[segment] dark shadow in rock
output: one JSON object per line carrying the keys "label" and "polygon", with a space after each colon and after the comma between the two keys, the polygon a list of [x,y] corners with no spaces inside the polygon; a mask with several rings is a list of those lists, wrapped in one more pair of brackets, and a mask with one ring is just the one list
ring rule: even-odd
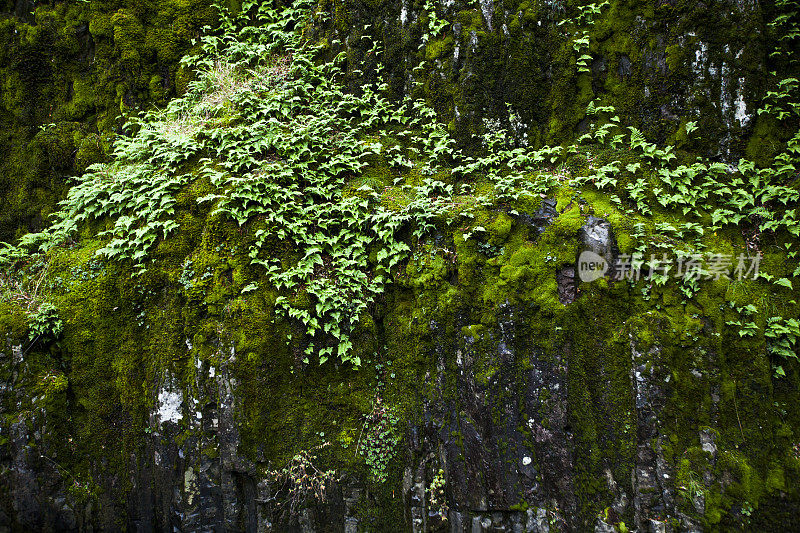
{"label": "dark shadow in rock", "polygon": [[574,302],[577,296],[577,286],[575,276],[575,265],[567,265],[557,271],[556,275],[557,279],[558,296],[561,303],[566,305]]}
{"label": "dark shadow in rock", "polygon": [[544,198],[539,209],[532,214],[525,213],[521,213],[517,218],[521,223],[531,228],[535,235],[537,239],[545,230],[558,216],[558,212],[556,208],[557,203],[556,199]]}

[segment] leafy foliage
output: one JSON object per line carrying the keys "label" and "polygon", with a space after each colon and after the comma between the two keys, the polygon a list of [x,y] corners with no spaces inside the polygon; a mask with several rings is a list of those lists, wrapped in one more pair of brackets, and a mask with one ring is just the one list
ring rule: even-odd
{"label": "leafy foliage", "polygon": [[[210,181],[214,191],[197,200],[242,227],[251,264],[260,269],[269,285],[281,292],[275,303],[278,315],[299,325],[306,340],[304,361],[334,359],[361,365],[352,352],[351,330],[392,279],[411,249],[441,224],[474,219],[477,208],[547,195],[557,186],[595,188],[608,193],[612,202],[635,216],[667,211],[681,213],[686,223],[656,225],[635,244],[639,265],[647,252],[666,252],[680,243],[679,253],[689,256],[704,248],[703,234],[752,222],[758,232],[799,236],[795,158],[800,150],[800,131],[770,165],[760,167],[743,159],[736,167],[703,158],[678,158],[673,147],[650,143],[638,129],[624,126],[612,107],[591,102],[586,111],[597,123],[572,146],[546,146],[536,149],[509,144],[510,134],[497,125],[482,136],[484,153],[465,157],[427,103],[409,98],[398,103],[387,100],[380,64],[363,78],[371,80],[356,94],[342,90],[344,53],[322,62],[320,49],[303,39],[301,32],[309,21],[309,3],[299,2],[280,8],[248,0],[235,15],[220,4],[220,29],[201,37],[199,53],[183,60],[196,74],[185,95],[130,122],[115,144],[113,162],[92,167],[76,181],[50,229],[23,237],[18,248],[2,243],[0,265],[22,260],[28,250],[45,250],[74,238],[82,225],[97,220],[107,225],[100,235],[108,240],[97,252],[104,260],[129,261],[142,273],[155,245],[177,230],[175,194],[199,178]],[[797,118],[797,79],[786,78],[767,94],[761,112],[786,122]],[[588,37],[585,29],[608,3],[580,6],[576,17],[561,22],[573,33],[580,71],[588,70]],[[370,161],[382,158],[397,175],[392,186],[380,191],[367,181],[352,187]],[[440,37],[446,26],[430,3],[425,6],[426,40]],[[195,284],[190,262],[179,280],[187,290]],[[688,299],[698,290],[696,278],[680,286]],[[778,277],[770,282],[782,289],[794,289],[790,277]],[[249,279],[240,294],[255,292],[265,284]],[[471,182],[489,182],[489,193],[472,192]],[[587,153],[586,165],[576,170],[570,162]],[[697,122],[685,123],[686,135],[698,135]],[[484,228],[477,226],[463,232],[467,240]],[[603,151],[605,159],[596,163],[589,154]],[[383,52],[375,41],[369,53],[377,57]],[[667,283],[664,276],[652,279],[657,285]],[[788,245],[790,259],[799,252]],[[499,251],[481,248],[489,256]]]}
{"label": "leafy foliage", "polygon": [[599,3],[594,3],[577,6],[578,12],[574,18],[567,18],[559,22],[559,25],[564,25],[575,28],[573,32],[572,47],[577,56],[576,66],[578,74],[591,72],[590,63],[593,57],[589,54],[590,38],[590,32],[584,28],[593,24],[595,16],[601,13],[603,8],[611,4],[607,1]]}
{"label": "leafy foliage", "polygon": [[[800,322],[794,318],[787,319],[780,317],[770,317],[764,333],[768,340],[768,349],[771,354],[784,360],[798,360],[798,339],[800,339]],[[785,373],[782,365],[779,364],[774,367],[776,375],[783,376]]]}
{"label": "leafy foliage", "polygon": [[400,438],[398,423],[399,419],[389,406],[382,402],[381,397],[377,396],[372,412],[366,418],[363,434],[364,439],[363,444],[357,447],[357,451],[363,455],[376,481],[381,482],[386,481],[388,475],[387,470],[389,462],[396,456],[396,446]]}
{"label": "leafy foliage", "polygon": [[33,312],[29,316],[30,321],[29,326],[29,341],[44,340],[53,340],[58,338],[61,334],[63,330],[63,321],[59,318],[57,309],[51,303],[43,303]]}

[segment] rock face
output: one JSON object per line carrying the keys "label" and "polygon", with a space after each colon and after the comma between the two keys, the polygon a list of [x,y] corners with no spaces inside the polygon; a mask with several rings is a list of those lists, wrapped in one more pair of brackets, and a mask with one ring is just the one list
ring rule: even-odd
{"label": "rock face", "polygon": [[[764,25],[772,8],[760,3],[729,0],[711,7],[705,4],[679,2],[587,4],[581,9],[567,2],[465,2],[457,0],[442,2],[370,2],[322,3],[329,21],[318,29],[319,34],[346,44],[352,67],[354,86],[360,84],[361,60],[370,61],[371,35],[382,45],[391,88],[400,95],[422,90],[464,144],[470,144],[472,135],[501,125],[514,134],[520,145],[556,144],[587,126],[585,108],[593,99],[615,106],[618,114],[656,140],[670,139],[685,121],[699,120],[703,133],[702,147],[710,153],[733,161],[747,150],[747,144],[757,122],[759,70],[769,63],[769,46],[743,36],[770,34]],[[583,55],[589,56],[584,69],[578,57]],[[589,38],[584,49],[575,40]]]}
{"label": "rock face", "polygon": [[[581,228],[579,235],[580,240],[583,245],[581,251],[590,251],[604,258],[612,265],[614,264],[619,255],[619,251],[613,231],[609,222],[603,219],[591,215],[587,217],[586,222]],[[613,274],[613,271],[608,273]]]}
{"label": "rock face", "polygon": [[[575,526],[576,500],[574,493],[574,444],[568,417],[567,384],[567,366],[563,354],[545,354],[530,346],[519,332],[518,311],[507,306],[498,325],[501,334],[487,343],[494,346],[491,363],[498,370],[486,380],[476,375],[479,346],[486,346],[470,336],[456,340],[457,365],[456,398],[445,401],[444,379],[440,379],[437,395],[443,399],[430,404],[425,417],[429,421],[417,430],[424,436],[412,451],[417,459],[417,467],[408,467],[418,487],[428,484],[432,473],[442,467],[452,487],[449,496],[451,508],[447,514],[450,531],[548,531],[551,522]],[[428,517],[429,524],[422,523],[416,530],[430,530],[442,520],[439,512],[425,505],[418,488],[409,512]],[[525,372],[519,373],[515,370],[520,359],[527,363]]]}
{"label": "rock face", "polygon": [[[65,248],[51,266],[48,282],[63,293],[64,336],[39,342],[28,337],[26,314],[0,300],[0,531],[411,531],[489,532],[622,531],[774,531],[794,529],[800,511],[799,390],[796,371],[775,382],[764,339],[745,339],[725,325],[735,319],[726,288],[715,285],[695,303],[673,287],[634,288],[612,276],[580,284],[576,257],[585,250],[611,261],[619,256],[626,220],[605,214],[608,204],[537,197],[533,203],[496,209],[480,242],[444,229],[397,267],[396,282],[365,314],[352,336],[361,366],[305,364],[299,331],[280,323],[273,309],[278,292],[232,290],[242,271],[221,249],[242,236],[238,229],[196,214],[194,198],[178,202],[193,233],[172,248],[159,249],[159,264],[140,279],[122,266],[93,267],[92,250]],[[766,24],[775,9],[760,2],[610,2],[592,22],[568,2],[359,2],[319,2],[318,22],[307,30],[332,55],[345,50],[348,82],[357,90],[376,61],[369,48],[379,41],[393,94],[426,97],[468,151],[475,135],[505,127],[519,147],[560,143],[588,129],[587,108],[592,101],[610,105],[654,141],[671,141],[724,161],[761,156],[774,136],[756,112],[769,63]],[[0,240],[39,226],[66,191],[65,177],[105,158],[105,134],[118,129],[117,112],[165,101],[189,80],[176,63],[202,25],[215,18],[205,2],[175,1],[158,8],[134,2],[59,3],[33,8],[23,1],[6,7],[2,68],[3,169]],[[182,284],[180,267],[191,247],[203,262],[196,285]],[[589,36],[585,69],[578,70],[575,39]],[[698,120],[703,139],[687,139],[685,122]]]}
{"label": "rock face", "polygon": [[[729,444],[739,435],[770,422],[751,415],[754,405],[721,403],[722,396],[735,394],[713,350],[675,343],[667,314],[631,314],[628,285],[619,283],[601,291],[591,284],[547,312],[509,289],[490,320],[474,321],[485,312],[470,296],[469,286],[454,285],[443,275],[437,284],[398,286],[382,316],[384,342],[391,355],[380,366],[383,383],[359,393],[360,380],[346,370],[318,383],[309,368],[280,385],[288,373],[263,367],[261,376],[242,364],[249,346],[216,340],[182,339],[185,365],[156,370],[144,425],[135,425],[122,413],[111,412],[96,423],[115,428],[105,443],[79,444],[89,451],[76,450],[64,413],[85,417],[78,404],[65,411],[57,404],[71,399],[36,387],[41,356],[24,355],[21,345],[7,345],[2,352],[3,453],[1,523],[7,530],[266,531],[414,531],[489,532],[618,531],[621,523],[636,531],[699,531],[707,529],[713,491],[733,495],[741,479],[740,465],[759,460],[755,450],[742,454]],[[347,395],[369,402],[375,390],[380,399],[405,411],[402,430],[381,453],[391,453],[386,481],[377,483],[357,452],[370,446],[366,419],[356,417],[333,441],[343,455],[314,455],[305,473],[326,461],[342,468],[316,500],[297,495],[287,478],[276,477],[286,460],[332,432],[331,419],[347,420]],[[614,253],[616,238],[608,222],[590,215],[575,230],[576,250],[584,246],[599,253]],[[557,225],[558,211],[549,200],[531,216],[521,214],[514,230],[543,246]],[[761,500],[789,517],[798,504],[777,494]],[[428,307],[432,300],[453,292],[459,291],[454,307]],[[739,513],[719,516],[726,527],[742,527],[749,520]],[[770,374],[754,371],[747,388],[757,392]],[[93,462],[86,471],[73,461],[71,472],[61,464],[82,456]],[[711,326],[699,320],[682,325],[682,334]],[[467,276],[465,260],[452,266],[456,277]],[[704,414],[676,423],[676,416],[702,409]],[[310,398],[326,398],[320,407],[303,404]],[[561,278],[570,265],[562,265],[550,273]],[[295,360],[290,349],[273,357]],[[291,502],[300,496],[300,506],[290,511]],[[681,399],[688,392],[703,401]]]}
{"label": "rock face", "polygon": [[162,106],[185,88],[189,78],[179,62],[204,24],[214,24],[218,19],[208,0],[168,1],[150,5],[135,1],[59,2],[45,5],[29,0],[0,3],[3,30],[0,34],[0,76],[3,82],[3,95],[0,99],[0,148],[4,154],[0,167],[0,240],[8,241],[46,225],[59,200],[64,198],[70,184],[69,177],[83,173],[89,165],[106,161],[112,139],[124,123],[123,114],[142,111],[155,104]]}

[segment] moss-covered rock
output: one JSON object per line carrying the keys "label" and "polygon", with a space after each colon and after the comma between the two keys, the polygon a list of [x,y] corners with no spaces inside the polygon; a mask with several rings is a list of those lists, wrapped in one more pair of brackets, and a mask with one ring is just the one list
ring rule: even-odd
{"label": "moss-covered rock", "polygon": [[[757,278],[704,277],[693,283],[649,277],[581,282],[575,273],[578,253],[697,249],[732,255],[757,245],[765,275],[790,280],[792,239],[779,231],[758,243],[731,225],[711,230],[711,213],[671,211],[654,202],[647,216],[617,194],[637,184],[633,171],[617,171],[615,191],[569,179],[618,160],[621,168],[644,159],[620,148],[578,146],[536,171],[546,191],[501,195],[491,176],[461,181],[442,168],[422,168],[401,135],[388,128],[363,141],[386,143],[412,162],[391,163],[388,150],[370,153],[360,174],[341,176],[343,202],[380,197],[375,203],[398,212],[410,203],[409,190],[441,178],[422,200],[438,203],[440,190],[454,186],[452,213],[429,215],[427,233],[401,229],[410,252],[388,268],[378,268],[378,246],[364,254],[363,274],[388,279],[345,334],[353,346],[346,362],[334,357],[319,365],[309,343],[331,341],[278,306],[281,297],[300,313],[318,304],[307,283],[276,289],[258,257],[289,265],[303,255],[297,243],[271,234],[263,213],[237,222],[210,203],[218,189],[212,166],[197,170],[204,151],[182,161],[186,173],[163,198],[175,229],[158,234],[141,263],[98,255],[119,217],[83,221],[71,238],[36,256],[10,261],[0,280],[0,512],[16,530],[265,530],[535,530],[766,530],[792,527],[798,513],[800,461],[797,361],[774,355],[763,329],[771,316],[797,317],[796,289]],[[590,101],[615,105],[620,116],[655,140],[674,142],[683,160],[698,152],[726,161],[744,152],[766,161],[785,132],[768,117],[750,116],[765,87],[756,67],[770,65],[763,43],[743,39],[772,9],[734,3],[713,9],[694,3],[613,2],[592,13],[574,2],[406,3],[321,1],[315,26],[304,29],[322,42],[321,60],[346,46],[345,83],[358,92],[378,61],[369,34],[381,42],[390,91],[426,98],[469,153],[482,147],[471,135],[506,129],[519,147],[563,143],[588,130],[585,110]],[[43,225],[69,187],[68,176],[106,159],[124,116],[185,90],[192,74],[176,64],[213,12],[203,4],[179,0],[166,3],[56,3],[0,20],[0,66],[5,178],[0,239]],[[216,135],[231,129],[248,134],[229,101],[223,118],[202,123]],[[587,234],[600,227],[614,233],[602,249],[589,244]],[[691,120],[701,123],[704,139],[687,134]],[[248,156],[278,160],[274,147]],[[645,169],[645,185],[653,185],[657,167]]]}
{"label": "moss-covered rock", "polygon": [[3,157],[0,173],[0,240],[10,241],[30,231],[41,229],[58,202],[65,197],[68,176],[82,173],[89,164],[105,160],[109,137],[118,133],[126,115],[164,104],[176,93],[179,60],[192,46],[202,27],[217,20],[209,2],[177,0],[165,3],[64,2],[37,6],[29,12],[0,14],[0,81],[0,122],[3,131],[0,146]]}

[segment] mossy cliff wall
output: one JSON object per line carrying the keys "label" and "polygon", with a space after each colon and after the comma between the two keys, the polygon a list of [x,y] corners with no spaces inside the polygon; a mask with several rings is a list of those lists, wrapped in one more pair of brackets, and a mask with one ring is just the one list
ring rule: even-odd
{"label": "mossy cliff wall", "polygon": [[[741,155],[760,161],[772,154],[782,133],[769,117],[755,114],[766,87],[765,72],[785,67],[768,57],[774,40],[766,24],[775,14],[771,3],[725,1],[712,5],[694,2],[614,2],[590,18],[580,18],[576,2],[393,2],[324,1],[319,4],[320,21],[315,33],[335,51],[347,50],[354,89],[363,82],[358,72],[375,60],[363,35],[380,35],[391,88],[398,97],[408,94],[425,95],[466,147],[494,121],[531,146],[564,142],[586,127],[585,108],[592,99],[615,106],[626,122],[641,128],[652,141],[681,141],[682,124],[699,119],[703,140],[693,148],[734,161]],[[173,0],[166,2],[104,2],[8,3],[2,23],[0,108],[2,164],[0,181],[0,237],[7,240],[41,228],[69,187],[68,177],[105,158],[111,134],[119,132],[124,114],[162,104],[188,81],[177,63],[204,26],[215,22],[207,1]],[[585,31],[589,45],[576,51],[573,41]],[[588,72],[578,71],[578,58],[589,53]]]}
{"label": "mossy cliff wall", "polygon": [[[757,282],[704,283],[694,302],[686,302],[676,287],[655,289],[647,301],[625,282],[595,282],[565,291],[564,269],[582,246],[582,225],[604,223],[581,212],[616,212],[604,202],[547,201],[519,215],[486,209],[488,253],[457,231],[442,233],[402,266],[397,287],[369,311],[353,338],[362,368],[303,365],[298,344],[284,345],[285,326],[275,325],[273,292],[242,293],[242,279],[249,275],[246,254],[232,247],[239,230],[194,206],[204,187],[200,181],[180,198],[182,233],[159,248],[156,264],[143,276],[92,260],[93,243],[53,254],[46,278],[65,324],[60,343],[30,343],[25,315],[12,304],[3,304],[0,326],[7,342],[2,351],[2,521],[14,530],[142,530],[343,531],[471,531],[652,530],[763,531],[794,527],[798,509],[798,375],[795,366],[775,382],[763,339],[744,342],[724,323],[737,317],[727,304],[729,297],[763,302]],[[323,444],[312,463],[337,470],[322,502],[289,514],[290,493],[270,475],[298,453]],[[378,402],[400,420],[386,434],[368,438]],[[362,457],[371,453],[386,459],[385,466],[370,467]],[[430,488],[437,477],[446,481],[442,494],[434,501]],[[770,305],[790,305],[775,298]]]}
{"label": "mossy cliff wall", "polygon": [[[634,222],[670,222],[669,214],[634,216],[600,192],[555,185],[547,198],[495,202],[476,208],[473,223],[486,229],[468,240],[464,228],[442,224],[393,270],[394,284],[365,312],[351,338],[361,365],[303,362],[304,331],[276,315],[277,292],[251,261],[252,233],[197,199],[216,192],[208,176],[193,176],[175,197],[176,231],[156,245],[145,273],[136,275],[128,262],[97,259],[107,219],[84,225],[74,242],[41,255],[34,282],[0,302],[0,529],[15,531],[601,531],[774,531],[795,529],[800,507],[800,376],[796,362],[784,362],[785,377],[776,378],[764,335],[744,336],[728,323],[742,318],[733,307],[750,304],[786,316],[798,316],[797,291],[756,280],[704,280],[690,299],[677,283],[638,285],[603,278],[590,284],[576,281],[575,258],[583,248],[599,246],[610,254],[632,252],[638,235]],[[768,8],[758,4],[612,3],[589,29],[590,72],[577,72],[575,50],[556,22],[576,5],[513,2],[433,6],[446,26],[419,48],[431,9],[408,3],[322,4],[316,36],[336,52],[336,38],[346,44],[353,89],[358,90],[357,63],[371,59],[359,45],[362,25],[370,23],[384,34],[385,60],[396,96],[418,91],[428,97],[468,149],[473,133],[509,120],[506,101],[520,121],[507,125],[531,145],[565,140],[581,130],[586,105],[594,96],[614,105],[653,139],[676,141],[680,123],[699,119],[705,141],[694,149],[725,159],[766,150],[781,133],[754,112],[765,83],[758,70],[768,65],[765,42],[742,38],[749,29],[764,36]],[[37,224],[64,191],[63,177],[104,156],[104,134],[117,131],[119,112],[167,100],[182,84],[176,61],[196,30],[214,14],[197,4],[108,4],[91,2],[9,10],[6,54],[2,97],[6,107],[9,195],[3,214],[7,236]],[[46,293],[64,328],[56,339],[36,331],[26,309],[31,293]],[[762,243],[763,269],[777,279],[793,270],[778,241]],[[737,254],[748,246],[737,227],[702,239],[710,251]],[[397,173],[377,156],[358,179],[389,189]],[[297,491],[299,478],[280,474],[285,465],[299,465],[327,486],[316,495]],[[296,252],[284,243],[271,252],[286,262]],[[289,294],[298,307],[311,306],[303,290]],[[53,52],[61,38],[72,52]],[[566,166],[589,165],[583,154]],[[98,149],[80,159],[84,145]],[[329,479],[310,465],[336,473]],[[56,124],[37,134],[36,125]]]}
{"label": "mossy cliff wall", "polygon": [[6,2],[0,14],[0,159],[0,240],[11,240],[29,231],[36,231],[49,222],[49,217],[70,186],[69,176],[81,173],[90,165],[104,160],[113,134],[120,132],[124,115],[166,103],[186,82],[178,63],[200,33],[200,27],[215,23],[215,16],[206,1],[172,0],[165,2],[113,1],[29,2]]}
{"label": "mossy cliff wall", "polygon": [[[326,18],[319,30],[335,51],[345,47],[353,70],[353,86],[359,85],[363,61],[370,61],[369,42],[362,35],[377,35],[382,38],[391,88],[397,94],[424,93],[461,142],[471,143],[471,135],[484,133],[488,121],[498,121],[521,141],[533,145],[562,143],[586,128],[585,109],[592,99],[615,107],[626,123],[634,125],[659,142],[673,140],[684,122],[698,119],[703,135],[702,151],[734,161],[746,153],[751,159],[763,156],[775,131],[768,119],[755,116],[766,87],[765,72],[783,67],[769,57],[774,39],[766,24],[776,16],[773,3],[728,0],[710,3],[679,0],[615,1],[599,8],[597,13],[580,15],[589,2],[528,0],[424,2],[420,0],[387,1],[322,0],[319,10]],[[586,45],[575,45],[582,36],[589,39]]]}

